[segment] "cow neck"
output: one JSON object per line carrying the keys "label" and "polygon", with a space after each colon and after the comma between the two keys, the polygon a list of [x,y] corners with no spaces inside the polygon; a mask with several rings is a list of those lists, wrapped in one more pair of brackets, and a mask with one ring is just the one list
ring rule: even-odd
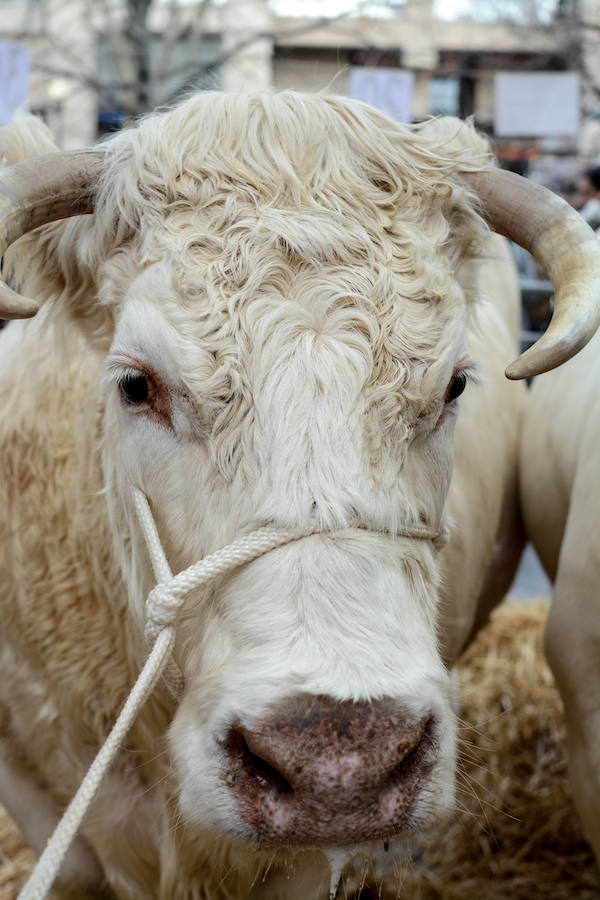
{"label": "cow neck", "polygon": [[[151,649],[144,665],[114,725],[42,853],[30,877],[19,895],[18,900],[42,900],[48,895],[68,849],[120,745],[142,706],[163,674],[172,693],[179,700],[184,688],[183,674],[172,657],[176,619],[185,598],[193,589],[274,549],[322,531],[317,527],[300,530],[263,527],[246,534],[175,575],[171,572],[147,498],[143,492],[133,487],[135,508],[148,550],[157,584],[147,598],[145,610],[145,637]],[[431,541],[437,547],[447,541],[447,529],[415,524],[389,536]],[[365,528],[349,528],[338,533],[365,532]]]}

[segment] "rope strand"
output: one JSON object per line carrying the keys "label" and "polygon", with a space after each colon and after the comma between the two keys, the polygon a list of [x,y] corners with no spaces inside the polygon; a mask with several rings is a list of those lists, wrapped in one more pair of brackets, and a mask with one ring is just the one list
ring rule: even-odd
{"label": "rope strand", "polygon": [[44,900],[49,892],[71,843],[74,838],[107,770],[112,762],[122,741],[145,701],[152,691],[162,672],[174,641],[174,629],[168,626],[159,635],[150,654],[109,735],[99,751],[79,788],[70,803],[38,861],[32,874],[19,895],[17,900]]}

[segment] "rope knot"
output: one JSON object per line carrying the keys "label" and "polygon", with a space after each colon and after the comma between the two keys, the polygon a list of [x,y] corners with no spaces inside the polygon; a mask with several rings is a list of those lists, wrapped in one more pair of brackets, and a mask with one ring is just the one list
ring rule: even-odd
{"label": "rope knot", "polygon": [[161,630],[166,627],[174,625],[175,620],[182,603],[183,597],[175,595],[170,583],[159,583],[151,590],[146,602],[146,614],[145,637],[149,647],[153,644]]}

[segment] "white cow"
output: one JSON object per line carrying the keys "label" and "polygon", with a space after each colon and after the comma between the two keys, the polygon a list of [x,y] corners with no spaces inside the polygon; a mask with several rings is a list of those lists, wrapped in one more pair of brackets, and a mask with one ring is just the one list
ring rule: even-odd
{"label": "white cow", "polygon": [[[598,310],[585,296],[599,259],[571,259],[588,233],[565,204],[494,168],[484,141],[455,119],[409,129],[350,99],[284,93],[248,97],[205,93],[119,134],[93,153],[50,154],[5,171],[0,188],[0,250],[25,235],[5,256],[0,315],[14,319],[0,337],[0,603],[1,798],[39,851],[115,717],[146,656],[143,603],[155,580],[134,507],[134,488],[146,496],[174,572],[264,524],[309,533],[191,593],[176,621],[173,663],[185,685],[177,700],[163,679],[143,709],[91,808],[61,874],[62,890],[127,898],[325,898],[334,847],[372,849],[447,814],[454,804],[455,726],[448,669],[510,581],[519,553],[516,469],[521,386],[507,383],[501,371],[518,350],[518,290],[506,251],[481,218],[538,253],[559,287],[556,319],[546,339],[509,369],[514,379],[557,365],[584,344],[597,326]],[[7,161],[49,150],[44,131],[27,119],[3,130]],[[456,461],[452,477],[453,437],[460,395],[470,379],[456,430]]]}
{"label": "white cow", "polygon": [[545,634],[545,650],[563,698],[567,725],[569,770],[576,802],[596,857],[600,859],[600,607],[598,596],[600,577],[600,467],[598,445],[600,434],[600,411],[597,400],[600,383],[600,340],[597,336],[558,372],[536,379],[528,397],[521,446],[521,485],[524,516],[527,530],[548,575],[554,583],[553,597]]}

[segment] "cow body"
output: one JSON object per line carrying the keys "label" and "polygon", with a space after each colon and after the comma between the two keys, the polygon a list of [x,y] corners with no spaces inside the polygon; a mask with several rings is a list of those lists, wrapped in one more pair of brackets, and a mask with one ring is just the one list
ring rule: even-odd
{"label": "cow body", "polygon": [[600,857],[600,745],[598,739],[600,732],[600,614],[597,594],[600,575],[600,487],[597,443],[600,426],[597,396],[600,379],[600,342],[596,336],[580,354],[561,369],[560,379],[553,372],[536,379],[528,396],[521,445],[521,491],[527,532],[549,577],[554,583],[553,597],[545,634],[545,649],[564,702],[567,730],[567,746],[571,783],[587,836],[596,854]]}
{"label": "cow body", "polygon": [[[177,623],[175,658],[187,685],[179,704],[162,681],[145,706],[94,803],[62,875],[62,887],[129,898],[327,897],[330,869],[318,847],[361,846],[418,828],[452,809],[455,730],[449,667],[510,582],[520,553],[516,468],[522,386],[506,383],[502,368],[518,351],[518,289],[507,251],[485,228],[455,173],[486,150],[469,129],[417,136],[348,101],[281,97],[266,99],[196,99],[113,140],[96,216],[53,225],[21,241],[9,254],[22,288],[48,300],[31,322],[9,324],[0,337],[0,596],[2,605],[0,794],[38,851],[109,729],[146,656],[142,606],[154,579],[130,499],[132,485],[146,493],[174,572],[262,523],[304,528],[317,522],[321,532],[271,553],[194,594]],[[451,530],[444,549],[401,534],[410,521]],[[478,381],[466,390],[452,448],[455,379],[478,366]],[[398,727],[398,766],[393,762],[390,723]],[[288,781],[303,802],[290,807]]]}

